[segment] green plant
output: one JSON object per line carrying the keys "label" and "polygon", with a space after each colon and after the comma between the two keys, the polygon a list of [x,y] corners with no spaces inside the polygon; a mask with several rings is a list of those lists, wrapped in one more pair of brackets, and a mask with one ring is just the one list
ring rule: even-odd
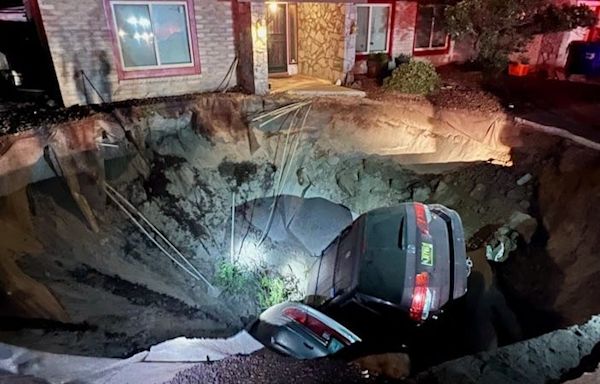
{"label": "green plant", "polygon": [[298,281],[296,277],[292,275],[282,275],[265,270],[258,272],[259,277],[258,281],[259,289],[257,297],[260,308],[265,309],[272,306],[286,301],[295,299],[298,294]]}
{"label": "green plant", "polygon": [[434,66],[429,62],[412,60],[407,63],[402,64],[392,72],[392,75],[384,80],[384,89],[399,91],[404,93],[419,94],[428,94],[434,91],[440,86],[441,80]]}
{"label": "green plant", "polygon": [[389,61],[389,57],[387,53],[383,52],[378,52],[380,53],[372,53],[368,55],[367,60],[370,61],[376,62],[382,65],[386,65]]}
{"label": "green plant", "polygon": [[252,279],[252,273],[245,267],[237,263],[233,263],[224,259],[218,264],[216,272],[216,283],[230,293],[240,293],[246,289]]}
{"label": "green plant", "polygon": [[396,56],[394,60],[397,67],[403,64],[407,63],[411,61],[411,56],[406,54],[398,54],[400,55]]}
{"label": "green plant", "polygon": [[497,72],[505,68],[512,53],[522,52],[529,41],[537,34],[565,31],[580,27],[588,27],[596,24],[597,18],[593,11],[585,5],[555,5],[552,0],[461,0],[455,4],[447,7],[444,12],[444,23],[448,32],[455,38],[472,42],[477,60],[487,72]]}

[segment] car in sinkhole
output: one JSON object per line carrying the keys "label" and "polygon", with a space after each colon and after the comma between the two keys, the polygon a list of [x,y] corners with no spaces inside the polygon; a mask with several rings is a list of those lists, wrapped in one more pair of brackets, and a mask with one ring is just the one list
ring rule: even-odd
{"label": "car in sinkhole", "polygon": [[278,352],[300,359],[309,359],[327,356],[338,352],[346,347],[361,341],[359,337],[343,325],[321,312],[302,303],[286,302],[271,307],[264,311],[248,330],[251,335],[265,346]]}
{"label": "car in sinkhole", "polygon": [[351,303],[375,312],[391,308],[405,314],[414,322],[422,322],[440,314],[446,304],[465,295],[467,288],[467,280],[472,265],[467,256],[462,222],[457,212],[442,205],[411,202],[392,207],[372,210],[360,216],[325,248],[319,260],[311,269],[305,302],[313,307],[324,310],[345,306]]}
{"label": "car in sinkhole", "polygon": [[344,309],[350,309],[350,317],[367,324],[350,321],[351,327],[372,329],[374,324],[360,315],[364,311],[390,317],[390,309],[401,314],[405,321],[393,322],[393,327],[405,328],[410,333],[410,323],[419,324],[438,315],[446,304],[465,295],[471,264],[467,257],[462,223],[459,215],[454,211],[441,205],[427,205],[419,203],[405,203],[395,207],[376,209],[361,215],[326,247],[319,260],[311,270],[305,303],[282,303],[267,309],[249,329],[250,334],[266,346],[279,352],[301,359],[321,357],[332,354],[359,342],[361,338],[336,320]]}

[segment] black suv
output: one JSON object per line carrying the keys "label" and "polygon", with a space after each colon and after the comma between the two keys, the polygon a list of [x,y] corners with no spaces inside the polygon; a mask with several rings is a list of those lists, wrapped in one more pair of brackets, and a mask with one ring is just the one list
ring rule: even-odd
{"label": "black suv", "polygon": [[456,212],[441,205],[427,205],[419,203],[405,203],[398,206],[373,210],[360,216],[334,240],[322,253],[320,260],[311,268],[306,303],[321,310],[345,305],[351,302],[369,308],[395,308],[407,314],[414,321],[419,323],[439,313],[445,304],[464,295],[467,289],[467,278],[470,272],[470,263],[466,256],[466,249],[461,219]]}

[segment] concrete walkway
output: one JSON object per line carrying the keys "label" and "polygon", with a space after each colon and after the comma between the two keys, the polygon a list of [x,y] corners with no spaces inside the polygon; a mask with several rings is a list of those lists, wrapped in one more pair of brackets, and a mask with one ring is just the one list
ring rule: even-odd
{"label": "concrete walkway", "polygon": [[353,89],[333,84],[329,81],[305,75],[296,75],[287,77],[273,77],[269,78],[269,82],[271,94],[280,94],[284,93],[292,95],[310,97],[333,96],[365,97],[366,93],[360,90]]}

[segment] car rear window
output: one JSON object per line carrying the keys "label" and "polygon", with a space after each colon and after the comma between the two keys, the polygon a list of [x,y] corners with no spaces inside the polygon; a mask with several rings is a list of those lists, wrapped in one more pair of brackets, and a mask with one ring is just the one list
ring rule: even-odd
{"label": "car rear window", "polygon": [[359,292],[388,301],[397,303],[401,301],[406,270],[406,249],[404,249],[406,227],[409,223],[405,222],[405,207],[400,207],[396,209],[383,209],[370,212],[367,217],[366,224],[367,247],[361,261],[359,283]]}

